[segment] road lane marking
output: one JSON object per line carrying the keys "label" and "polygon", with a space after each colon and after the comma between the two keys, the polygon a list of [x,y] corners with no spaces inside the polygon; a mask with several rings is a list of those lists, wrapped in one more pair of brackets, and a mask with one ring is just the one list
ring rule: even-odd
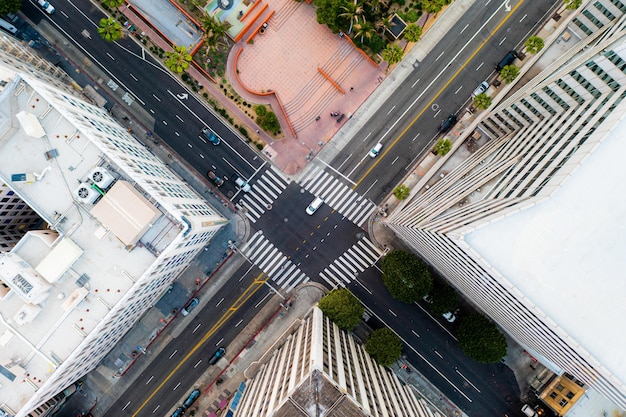
{"label": "road lane marking", "polygon": [[397,156],[391,163],[392,166],[399,158],[399,156]]}
{"label": "road lane marking", "polygon": [[174,392],[181,384],[180,381],[173,389]]}
{"label": "road lane marking", "polygon": [[524,21],[527,16],[527,14],[526,14],[520,19],[519,23],[520,21],[520,23]]}
{"label": "road lane marking", "polygon": [[220,307],[219,306],[225,299],[223,296],[222,298],[216,305],[216,307]]}
{"label": "road lane marking", "polygon": [[233,327],[237,328],[243,321],[243,319],[240,319],[238,323]]}
{"label": "road lane marking", "polygon": [[184,123],[184,121],[179,115],[175,115],[176,118],[183,123]]}
{"label": "road lane marking", "polygon": [[131,73],[128,74],[136,81],[138,81],[138,79]]}
{"label": "road lane marking", "polygon": [[369,132],[365,137],[362,142],[364,142],[371,136],[372,132]]}
{"label": "road lane marking", "polygon": [[129,401],[122,409],[123,412],[131,403],[131,401]]}
{"label": "road lane marking", "polygon": [[147,384],[150,383],[154,377],[155,376],[151,376],[145,384],[145,385],[149,385]]}
{"label": "road lane marking", "polygon": [[460,86],[455,92],[454,94],[457,95],[455,94],[459,94],[458,93],[463,87],[464,86]]}
{"label": "road lane marking", "polygon": [[259,279],[264,276],[264,273],[260,273],[254,280],[233,303],[231,307],[226,311],[198,342],[163,380],[159,385],[138,408],[131,416],[136,417],[141,411],[146,406],[174,375],[208,339],[216,333],[239,309],[243,307],[248,300],[268,281]]}
{"label": "road lane marking", "polygon": [[[385,149],[377,159],[368,169],[356,183],[353,187],[354,190],[372,171],[380,162],[413,126],[417,121],[455,79],[461,72],[486,44],[500,29],[523,3],[526,0],[520,0],[507,15],[481,43],[479,46],[457,70],[434,96],[413,119],[408,125]],[[392,127],[394,127],[412,108],[425,93],[439,78],[444,72],[440,72],[422,92],[396,120]],[[505,4],[501,4],[494,12],[459,51],[452,59],[453,62],[469,44],[501,9]],[[384,133],[383,138],[387,135]]]}
{"label": "road lane marking", "polygon": [[202,361],[202,359],[200,359],[194,366],[193,369],[194,367],[194,369],[198,367],[196,366],[199,366]]}
{"label": "road lane marking", "polygon": [[158,405],[157,406],[152,412],[153,414],[160,408],[160,404]]}
{"label": "road lane marking", "polygon": [[199,324],[193,329],[192,333],[195,333],[201,326],[201,324]]}
{"label": "road lane marking", "polygon": [[461,34],[469,27],[469,24],[466,24],[464,28],[460,31],[460,35]]}
{"label": "road lane marking", "polygon": [[506,38],[505,36],[500,42],[499,45],[500,46],[505,42]]}
{"label": "road lane marking", "polygon": [[481,393],[481,391],[469,380],[459,371],[457,367],[455,367],[455,372],[459,375],[470,385],[479,393]]}
{"label": "road lane marking", "polygon": [[416,87],[414,86],[417,85],[420,80],[419,78],[418,80],[417,80],[412,84],[411,88],[412,88]]}
{"label": "road lane marking", "polygon": [[177,350],[175,350],[169,357],[170,360],[177,352]]}
{"label": "road lane marking", "polygon": [[161,99],[154,94],[151,95],[158,101],[161,102]]}
{"label": "road lane marking", "polygon": [[413,143],[421,134],[422,133],[418,133],[412,140]]}
{"label": "road lane marking", "polygon": [[437,61],[445,54],[445,50],[441,52],[439,56],[434,60]]}
{"label": "road lane marking", "polygon": [[110,53],[106,52],[106,54],[111,60],[115,61],[115,59]]}
{"label": "road lane marking", "polygon": [[442,359],[443,359],[443,356],[436,350],[434,350],[434,353]]}
{"label": "road lane marking", "polygon": [[388,115],[395,109],[396,105],[395,105],[387,112],[387,116]]}
{"label": "road lane marking", "polygon": [[390,309],[387,310],[395,317],[398,317],[397,314]]}
{"label": "road lane marking", "polygon": [[484,60],[483,63],[482,61],[478,67],[477,67],[475,71],[478,71],[484,64]]}
{"label": "road lane marking", "polygon": [[416,336],[416,337],[421,338],[421,336],[413,330],[410,331]]}
{"label": "road lane marking", "polygon": [[224,338],[221,338],[215,345],[215,346],[219,346],[224,340]]}

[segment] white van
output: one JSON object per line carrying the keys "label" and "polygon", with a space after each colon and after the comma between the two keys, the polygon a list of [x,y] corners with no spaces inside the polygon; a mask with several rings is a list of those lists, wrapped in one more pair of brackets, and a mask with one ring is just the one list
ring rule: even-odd
{"label": "white van", "polygon": [[18,34],[17,33],[17,28],[10,23],[4,20],[5,19],[0,19],[0,28],[14,35]]}
{"label": "white van", "polygon": [[521,410],[526,416],[531,417],[538,417],[538,415],[536,411],[527,404],[524,404]]}
{"label": "white van", "polygon": [[313,214],[322,206],[324,202],[322,198],[318,197],[316,197],[310,204],[306,209],[306,213],[309,215]]}

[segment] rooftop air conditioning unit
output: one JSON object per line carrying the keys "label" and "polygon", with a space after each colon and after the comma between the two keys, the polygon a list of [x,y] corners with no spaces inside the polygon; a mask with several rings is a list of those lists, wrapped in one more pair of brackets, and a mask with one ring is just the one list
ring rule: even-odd
{"label": "rooftop air conditioning unit", "polygon": [[89,175],[89,179],[95,183],[99,188],[104,190],[108,188],[115,180],[115,179],[105,168],[101,167],[96,167],[90,171]]}
{"label": "rooftop air conditioning unit", "polygon": [[97,191],[90,186],[90,184],[85,183],[81,183],[81,185],[75,189],[74,195],[78,201],[84,204],[94,204],[100,195]]}

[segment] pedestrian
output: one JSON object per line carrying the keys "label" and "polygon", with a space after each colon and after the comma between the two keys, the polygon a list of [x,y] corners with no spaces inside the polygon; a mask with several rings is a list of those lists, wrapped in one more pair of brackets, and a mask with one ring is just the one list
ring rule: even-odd
{"label": "pedestrian", "polygon": [[320,120],[320,116],[317,116],[315,120],[315,121],[319,121]]}
{"label": "pedestrian", "polygon": [[350,91],[353,91],[355,89],[352,87],[350,87]]}

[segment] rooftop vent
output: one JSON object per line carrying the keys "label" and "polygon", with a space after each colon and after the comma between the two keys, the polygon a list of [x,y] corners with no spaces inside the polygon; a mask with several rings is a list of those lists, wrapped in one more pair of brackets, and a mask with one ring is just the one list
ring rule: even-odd
{"label": "rooftop vent", "polygon": [[100,194],[87,183],[81,183],[75,190],[74,195],[78,201],[84,204],[94,204],[97,199],[99,198]]}
{"label": "rooftop vent", "polygon": [[106,189],[116,180],[105,168],[101,167],[96,167],[90,171],[89,175],[89,179],[95,183],[100,189]]}

